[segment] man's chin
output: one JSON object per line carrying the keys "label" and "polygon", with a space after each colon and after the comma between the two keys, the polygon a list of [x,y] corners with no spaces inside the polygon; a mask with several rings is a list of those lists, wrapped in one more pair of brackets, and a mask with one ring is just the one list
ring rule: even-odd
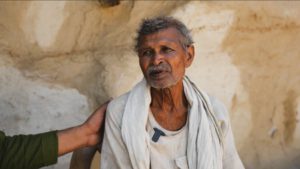
{"label": "man's chin", "polygon": [[157,79],[153,78],[149,77],[151,78],[146,78],[147,82],[152,88],[159,89],[163,89],[170,88],[176,85],[180,80],[181,79],[176,79],[168,77],[169,78],[165,78]]}
{"label": "man's chin", "polygon": [[150,82],[150,85],[151,87],[159,90],[169,88],[175,85],[177,83],[160,83]]}
{"label": "man's chin", "polygon": [[159,90],[168,88],[169,87],[162,86],[150,85],[152,88]]}

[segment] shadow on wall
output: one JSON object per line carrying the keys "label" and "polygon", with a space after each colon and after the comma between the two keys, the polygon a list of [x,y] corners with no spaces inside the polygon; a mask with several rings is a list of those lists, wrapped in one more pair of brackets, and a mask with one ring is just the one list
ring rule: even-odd
{"label": "shadow on wall", "polygon": [[245,89],[249,94],[249,100],[251,108],[252,118],[252,128],[248,139],[244,144],[240,152],[247,169],[300,169],[300,149],[299,145],[300,141],[299,132],[299,118],[297,122],[297,105],[299,108],[300,82],[300,59],[299,55],[300,51],[300,30],[299,11],[300,3],[296,2],[263,2],[258,5],[252,1],[247,3],[233,4],[227,3],[228,7],[235,11],[236,18],[232,25],[228,34],[223,43],[223,49],[227,51],[232,59],[233,64],[239,69],[241,76],[241,82]]}

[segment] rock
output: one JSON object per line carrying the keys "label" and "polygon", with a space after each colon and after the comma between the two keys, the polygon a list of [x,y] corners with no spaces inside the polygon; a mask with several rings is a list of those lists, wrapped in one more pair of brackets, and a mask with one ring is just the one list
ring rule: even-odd
{"label": "rock", "polygon": [[[26,134],[31,134],[62,129],[81,124],[86,118],[90,112],[90,110],[87,97],[79,93],[76,89],[66,88],[57,85],[45,83],[46,82],[33,81],[24,77],[21,72],[11,67],[0,67],[0,128],[5,131],[7,135]],[[56,166],[56,168],[67,168],[69,164],[70,155],[68,155],[59,160],[60,162]]]}
{"label": "rock", "polygon": [[[247,169],[268,169],[299,168],[299,154],[300,130],[299,120],[300,105],[299,68],[300,18],[299,2],[241,2],[159,1],[120,1],[119,5],[108,7],[103,6],[97,1],[61,1],[57,2],[31,1],[14,2],[2,1],[0,5],[0,125],[9,134],[26,133],[34,133],[71,126],[81,123],[99,104],[111,97],[116,97],[132,88],[142,77],[137,57],[133,50],[135,32],[142,18],[163,15],[169,15],[179,18],[190,28],[195,41],[196,57],[192,66],[186,72],[198,86],[221,100],[230,112],[231,122],[238,151]],[[69,156],[60,159],[59,164],[46,168],[67,168],[71,156]]]}

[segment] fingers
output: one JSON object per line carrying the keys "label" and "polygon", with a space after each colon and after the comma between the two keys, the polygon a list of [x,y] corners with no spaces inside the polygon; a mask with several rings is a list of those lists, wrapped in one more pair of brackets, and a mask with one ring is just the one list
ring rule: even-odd
{"label": "fingers", "polygon": [[110,99],[104,103],[98,108],[97,107],[96,112],[100,112],[104,114],[110,101],[112,100]]}
{"label": "fingers", "polygon": [[104,114],[106,110],[109,103],[109,101],[106,101],[105,103],[100,106],[100,107],[96,109],[96,112],[100,112]]}
{"label": "fingers", "polygon": [[99,137],[100,135],[99,140],[99,142],[97,147],[99,152],[100,153],[101,153],[103,138],[104,138],[105,124],[105,119],[104,117],[103,122],[101,126],[99,132]]}
{"label": "fingers", "polygon": [[[86,135],[90,138],[90,142],[89,145],[96,145],[97,143],[101,145],[103,137],[104,132],[105,120],[105,114],[108,104],[110,100],[108,101],[107,101],[95,110],[95,111],[86,121],[83,125],[84,125],[88,134]],[[98,139],[95,139],[96,138]]]}
{"label": "fingers", "polygon": [[[100,135],[99,139],[99,143],[97,144],[97,148],[99,152],[100,153],[101,153],[103,138],[104,138],[105,122],[105,118],[103,118],[103,120],[99,130],[99,137]],[[105,108],[105,110],[106,110],[108,103],[113,99],[111,98],[103,104],[100,109]]]}
{"label": "fingers", "polygon": [[98,123],[96,122],[95,121],[99,121],[99,118],[101,122],[105,115],[105,112],[107,108],[109,101],[106,101],[106,102],[96,109],[94,113],[90,116],[88,120],[91,120],[95,122],[92,123]]}

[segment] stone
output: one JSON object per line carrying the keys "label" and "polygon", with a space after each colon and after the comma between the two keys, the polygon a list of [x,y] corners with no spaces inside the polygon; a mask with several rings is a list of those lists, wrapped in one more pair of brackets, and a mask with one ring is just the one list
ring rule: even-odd
{"label": "stone", "polygon": [[[98,1],[61,1],[57,2],[43,1],[2,1],[0,6],[0,127],[10,134],[35,133],[72,126],[82,123],[94,109],[110,97],[114,98],[130,90],[142,77],[137,57],[133,49],[136,29],[143,18],[161,15],[169,15],[181,19],[190,29],[195,41],[196,57],[192,66],[186,72],[198,86],[222,101],[228,110],[237,147],[244,164],[249,169],[266,169],[299,168],[300,118],[300,76],[299,58],[300,28],[300,3],[295,1],[291,2],[250,2],[227,2],[217,1],[213,2],[187,1],[121,1],[117,6],[104,6]],[[45,168],[68,168],[70,155],[59,159],[58,164]]]}

